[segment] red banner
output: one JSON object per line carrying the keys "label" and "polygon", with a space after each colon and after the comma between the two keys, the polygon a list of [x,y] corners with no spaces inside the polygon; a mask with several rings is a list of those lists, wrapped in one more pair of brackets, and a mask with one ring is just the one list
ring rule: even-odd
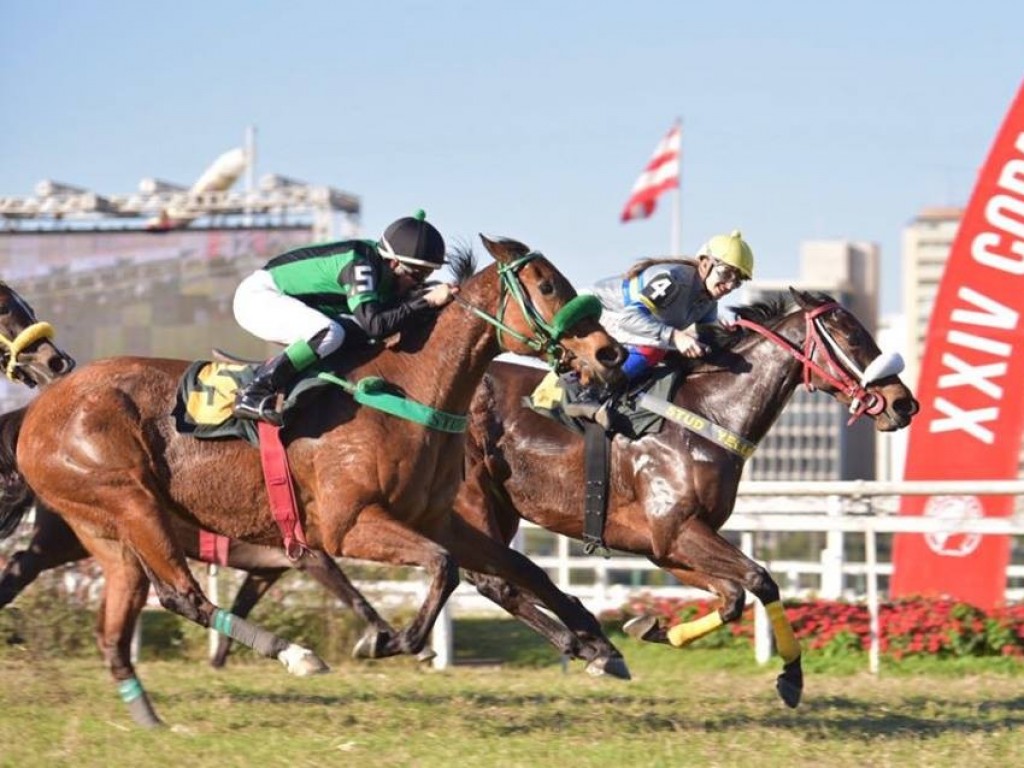
{"label": "red banner", "polygon": [[[905,480],[959,480],[1017,479],[1024,417],[1024,258],[1024,89],[1022,85],[1001,127],[963,217],[941,281],[929,324],[916,394],[922,406],[910,429],[905,472]],[[894,539],[892,596],[944,595],[988,609],[1004,602],[1010,547],[1008,536],[956,534],[897,534]],[[900,514],[960,519],[1010,516],[1014,501],[1011,497],[938,496],[904,498]]]}

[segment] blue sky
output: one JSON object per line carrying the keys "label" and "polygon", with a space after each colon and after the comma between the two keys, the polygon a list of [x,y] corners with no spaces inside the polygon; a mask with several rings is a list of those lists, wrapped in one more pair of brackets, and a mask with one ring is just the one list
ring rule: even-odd
{"label": "blue sky", "polygon": [[801,240],[842,237],[879,242],[884,265],[883,310],[899,310],[900,231],[924,205],[964,204],[996,131],[1024,75],[1024,4],[1007,2],[691,2],[469,2],[180,1],[170,4],[85,0],[8,2],[0,25],[0,195],[29,195],[37,181],[51,177],[109,194],[133,192],[142,176],[191,183],[219,153],[241,143],[247,124],[258,127],[258,173],[280,173],[360,195],[365,233],[375,237],[390,220],[423,206],[449,239],[470,239],[478,232],[516,237],[547,253],[577,283],[587,283],[669,248],[670,216],[664,204],[650,220],[620,225],[618,215],[636,177],[677,115],[684,121],[682,250],[692,253],[708,235],[740,227],[754,247],[760,278],[795,277]]}

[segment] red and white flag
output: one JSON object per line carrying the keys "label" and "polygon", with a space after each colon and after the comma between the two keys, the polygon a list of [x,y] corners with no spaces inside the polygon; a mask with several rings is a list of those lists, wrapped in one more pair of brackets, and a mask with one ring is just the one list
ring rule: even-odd
{"label": "red and white flag", "polygon": [[622,222],[649,217],[655,209],[658,197],[667,190],[680,187],[681,125],[677,122],[660,142],[645,169],[634,184],[630,197],[623,209],[621,216]]}

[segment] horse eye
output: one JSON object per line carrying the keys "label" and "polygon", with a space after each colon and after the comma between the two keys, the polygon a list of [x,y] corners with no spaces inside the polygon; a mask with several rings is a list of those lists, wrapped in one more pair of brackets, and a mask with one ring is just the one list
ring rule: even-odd
{"label": "horse eye", "polygon": [[5,304],[0,304],[0,315],[5,315],[10,313],[11,309],[9,305]]}
{"label": "horse eye", "polygon": [[542,295],[549,296],[555,293],[555,288],[553,284],[549,281],[542,281],[538,286],[539,290]]}

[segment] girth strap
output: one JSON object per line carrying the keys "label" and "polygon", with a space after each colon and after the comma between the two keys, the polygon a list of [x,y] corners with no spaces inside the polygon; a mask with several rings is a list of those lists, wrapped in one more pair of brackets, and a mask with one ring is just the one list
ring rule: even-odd
{"label": "girth strap", "polygon": [[229,538],[204,529],[199,529],[199,557],[202,562],[223,566],[227,566],[231,540]]}
{"label": "girth strap", "polygon": [[297,506],[286,452],[280,437],[280,428],[261,421],[258,424],[260,443],[260,453],[265,482],[272,511],[282,535],[286,555],[292,561],[298,560],[309,548],[297,511]]}
{"label": "girth strap", "polygon": [[603,427],[592,421],[584,421],[585,502],[584,509],[584,531],[583,535],[584,549],[587,556],[596,552],[606,558],[610,556],[610,551],[605,544],[603,536],[606,518],[609,463],[609,439]]}

